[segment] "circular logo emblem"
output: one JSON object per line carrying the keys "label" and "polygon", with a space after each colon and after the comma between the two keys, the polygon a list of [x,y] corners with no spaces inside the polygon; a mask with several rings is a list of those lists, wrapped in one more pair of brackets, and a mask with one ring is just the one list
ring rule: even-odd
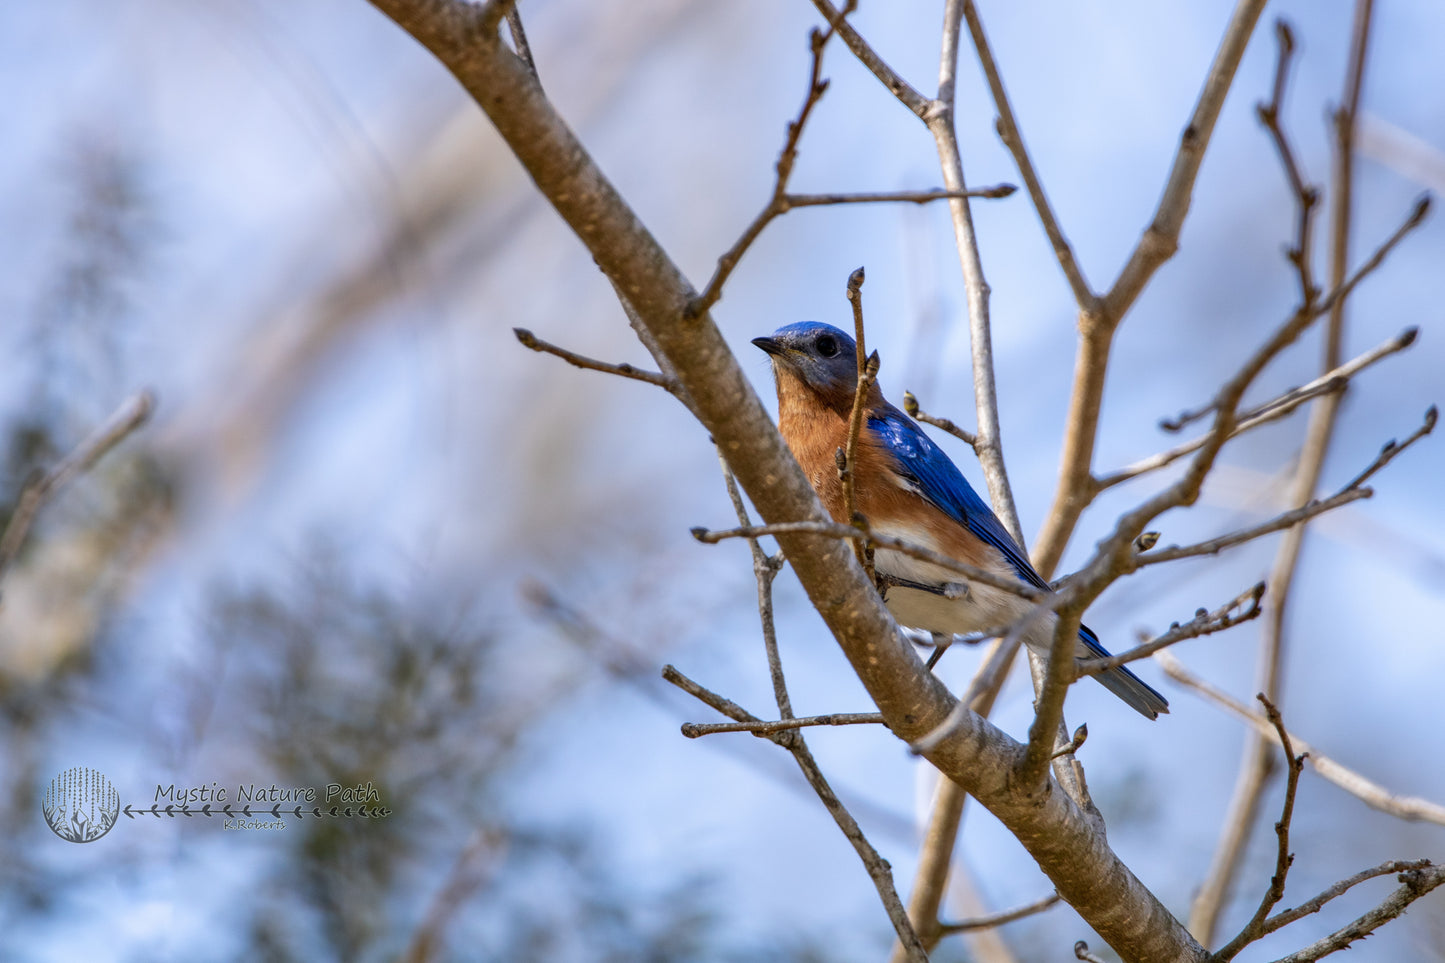
{"label": "circular logo emblem", "polygon": [[60,838],[77,843],[94,841],[107,834],[114,825],[119,815],[120,803],[118,792],[105,776],[98,771],[84,767],[73,767],[62,772],[46,786],[42,802],[42,810],[47,824]]}

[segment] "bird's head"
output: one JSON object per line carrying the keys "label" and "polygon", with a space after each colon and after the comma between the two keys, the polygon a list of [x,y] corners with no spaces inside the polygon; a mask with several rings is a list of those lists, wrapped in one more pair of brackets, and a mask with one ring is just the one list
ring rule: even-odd
{"label": "bird's head", "polygon": [[754,338],[751,342],[771,356],[780,391],[788,381],[795,381],[812,390],[833,408],[839,405],[850,408],[857,381],[856,347],[853,338],[838,328],[818,322],[798,322],[781,327],[770,336]]}

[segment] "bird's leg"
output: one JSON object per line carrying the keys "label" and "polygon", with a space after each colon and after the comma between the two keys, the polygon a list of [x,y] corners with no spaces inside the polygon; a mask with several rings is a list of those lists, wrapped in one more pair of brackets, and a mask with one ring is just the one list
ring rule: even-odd
{"label": "bird's leg", "polygon": [[957,600],[967,598],[971,592],[966,582],[950,582],[939,584],[928,584],[877,572],[875,578],[875,582],[880,594],[886,601],[888,588],[897,587],[934,594],[950,600]]}

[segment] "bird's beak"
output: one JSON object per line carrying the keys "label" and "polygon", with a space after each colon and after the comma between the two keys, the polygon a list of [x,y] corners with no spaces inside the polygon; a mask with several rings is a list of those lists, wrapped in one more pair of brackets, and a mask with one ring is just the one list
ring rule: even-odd
{"label": "bird's beak", "polygon": [[771,337],[759,337],[752,339],[751,343],[770,355],[776,357],[780,357],[784,355],[787,349],[777,340]]}

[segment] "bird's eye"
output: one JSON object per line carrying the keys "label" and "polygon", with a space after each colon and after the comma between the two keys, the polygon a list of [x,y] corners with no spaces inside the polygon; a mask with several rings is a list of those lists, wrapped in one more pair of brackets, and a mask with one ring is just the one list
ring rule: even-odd
{"label": "bird's eye", "polygon": [[822,335],[815,341],[815,346],[819,354],[827,359],[838,355],[839,347],[837,342],[832,336],[826,335]]}

